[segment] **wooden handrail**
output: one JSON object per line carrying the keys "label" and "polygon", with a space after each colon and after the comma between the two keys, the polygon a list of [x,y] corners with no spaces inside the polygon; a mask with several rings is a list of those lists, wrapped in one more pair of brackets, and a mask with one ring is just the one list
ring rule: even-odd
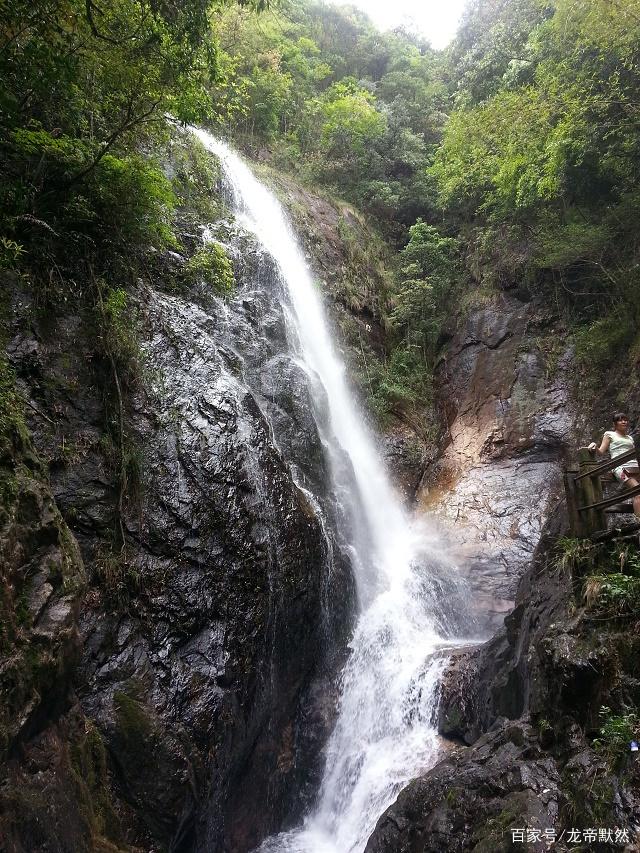
{"label": "wooden handrail", "polygon": [[637,452],[635,448],[620,455],[601,464],[594,468],[591,468],[587,471],[575,477],[573,481],[578,481],[586,477],[594,476],[604,472],[607,472],[622,465],[625,461],[629,461],[636,458]]}
{"label": "wooden handrail", "polygon": [[578,507],[578,511],[581,512],[593,509],[603,509],[610,506],[613,506],[618,503],[621,503],[630,498],[640,494],[640,485],[624,491],[624,493],[583,507]]}
{"label": "wooden handrail", "polygon": [[625,489],[613,497],[603,498],[603,483],[614,479],[610,472],[620,467],[625,467],[625,463],[635,462],[640,455],[640,447],[635,447],[615,457],[599,464],[595,460],[593,453],[587,446],[578,449],[578,463],[564,469],[564,481],[571,534],[580,538],[592,538],[602,535],[607,529],[606,512],[623,514],[633,510],[633,504],[629,504],[629,500],[640,495],[640,485]]}

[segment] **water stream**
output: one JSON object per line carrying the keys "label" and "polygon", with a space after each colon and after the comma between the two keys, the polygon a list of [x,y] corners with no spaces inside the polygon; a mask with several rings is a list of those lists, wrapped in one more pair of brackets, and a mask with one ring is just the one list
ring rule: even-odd
{"label": "water stream", "polygon": [[362,853],[379,816],[393,802],[401,788],[435,763],[440,748],[434,720],[439,681],[446,659],[446,649],[457,644],[462,604],[455,568],[449,564],[437,537],[422,524],[409,519],[393,490],[345,376],[345,368],[334,347],[320,297],[292,229],[277,198],[258,181],[244,161],[226,145],[202,130],[193,130],[207,148],[219,158],[232,194],[236,217],[273,257],[289,293],[288,318],[293,346],[305,368],[315,406],[328,408],[328,417],[318,419],[331,466],[333,486],[348,524],[359,609],[346,664],[340,678],[340,697],[336,724],[326,749],[324,773],[315,808],[300,828],[268,839],[259,853]]}

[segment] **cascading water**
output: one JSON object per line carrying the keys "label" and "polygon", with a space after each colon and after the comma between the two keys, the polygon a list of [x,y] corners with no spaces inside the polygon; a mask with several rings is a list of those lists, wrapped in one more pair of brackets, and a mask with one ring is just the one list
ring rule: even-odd
{"label": "cascading water", "polygon": [[348,522],[359,603],[359,612],[347,662],[341,676],[337,721],[326,750],[324,774],[315,809],[300,829],[271,838],[261,846],[262,853],[362,853],[378,818],[408,781],[432,766],[438,753],[438,738],[433,722],[439,680],[446,658],[441,651],[455,643],[441,603],[456,587],[455,572],[443,570],[447,560],[433,535],[409,521],[391,487],[346,380],[345,369],[332,344],[323,309],[308,268],[279,202],[255,177],[239,156],[205,131],[193,129],[197,136],[220,160],[232,192],[237,217],[274,258],[290,297],[290,319],[297,349],[308,375],[311,393],[318,408],[329,407],[323,438],[329,453],[335,489]]}

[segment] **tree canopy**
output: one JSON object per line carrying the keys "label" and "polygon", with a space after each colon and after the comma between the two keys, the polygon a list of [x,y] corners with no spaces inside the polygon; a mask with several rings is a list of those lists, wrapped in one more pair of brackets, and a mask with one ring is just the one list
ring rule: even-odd
{"label": "tree canopy", "polygon": [[373,218],[396,252],[395,279],[385,317],[392,347],[402,348],[396,364],[428,372],[437,355],[447,303],[468,304],[474,293],[516,288],[551,300],[572,326],[587,329],[607,315],[617,330],[609,357],[633,342],[640,319],[638,212],[640,208],[640,0],[472,0],[452,46],[437,53],[424,39],[404,30],[380,33],[362,12],[308,0],[233,2],[229,0],[200,0],[187,4],[141,0],[2,0],[0,39],[1,266],[57,257],[116,250],[117,245],[170,242],[175,195],[156,155],[170,114],[180,120],[207,123],[251,153],[268,148],[274,166],[354,203]]}
{"label": "tree canopy", "polygon": [[233,112],[220,123],[249,149],[269,144],[280,167],[298,172],[305,180],[331,188],[375,216],[386,232],[397,238],[420,216],[429,214],[435,196],[425,171],[441,135],[448,95],[439,71],[440,60],[428,44],[403,32],[381,33],[357,9],[343,9],[303,0],[291,0],[260,16],[243,7],[229,7],[220,18],[218,29],[220,43],[236,94]]}

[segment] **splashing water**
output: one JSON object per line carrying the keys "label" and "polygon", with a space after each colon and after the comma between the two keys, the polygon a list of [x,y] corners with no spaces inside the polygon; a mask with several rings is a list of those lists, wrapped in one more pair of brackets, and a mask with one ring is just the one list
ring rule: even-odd
{"label": "splashing water", "polygon": [[292,309],[290,319],[300,356],[308,373],[311,393],[317,408],[328,407],[329,419],[322,435],[330,457],[334,489],[348,518],[359,605],[358,619],[340,682],[340,698],[336,725],[327,746],[324,774],[315,810],[300,829],[268,839],[260,849],[261,853],[362,853],[377,820],[407,782],[434,764],[438,754],[438,739],[433,720],[440,677],[446,661],[445,649],[452,646],[450,623],[438,602],[453,598],[457,581],[434,535],[408,520],[389,482],[346,380],[345,369],[333,346],[321,303],[309,270],[284,213],[275,196],[260,183],[239,156],[204,130],[192,130],[219,159],[232,192],[237,217],[274,258],[288,291]]}

